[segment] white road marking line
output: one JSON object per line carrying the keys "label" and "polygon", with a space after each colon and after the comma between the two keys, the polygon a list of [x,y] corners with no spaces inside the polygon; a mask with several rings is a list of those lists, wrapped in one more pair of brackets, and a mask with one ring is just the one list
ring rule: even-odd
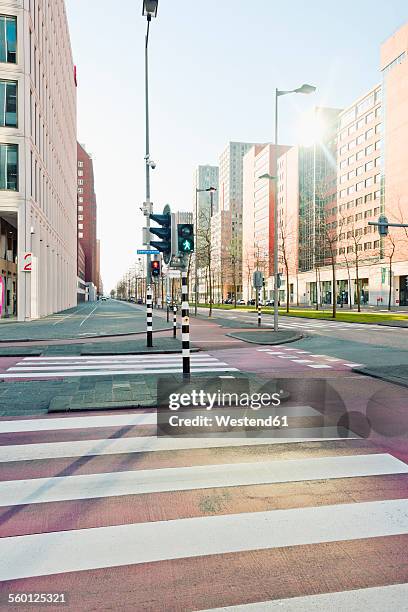
{"label": "white road marking line", "polygon": [[10,537],[0,539],[0,580],[12,580],[30,577],[145,563],[174,559],[303,545],[408,534],[408,499],[392,500],[300,508],[172,520],[74,530]]}
{"label": "white road marking line", "polygon": [[350,590],[345,591],[304,596],[239,605],[208,609],[200,612],[272,612],[276,611],[283,612],[332,612],[336,611],[359,612],[370,610],[370,612],[389,612],[404,611],[408,598],[408,583]]}
{"label": "white road marking line", "polygon": [[[259,432],[256,438],[242,437],[242,433],[232,434],[224,433],[222,437],[209,435],[205,438],[162,437],[150,436],[127,438],[118,438],[33,444],[0,446],[0,462],[5,463],[13,461],[26,461],[61,458],[152,452],[197,449],[263,445],[301,442],[305,440],[310,441],[333,440],[345,439],[339,437],[337,427],[317,427],[315,428],[290,428],[290,433],[292,437],[288,437],[288,431],[281,429],[274,431],[272,439],[270,432],[265,430]],[[350,438],[359,439],[355,435],[350,433]]]}
{"label": "white road marking line", "polygon": [[[23,367],[16,366],[8,368],[7,372],[42,372],[51,371],[55,372],[62,371],[83,371],[87,372],[96,370],[101,368],[101,364],[87,365],[44,365],[39,366]],[[143,364],[138,362],[134,364],[130,363],[126,364],[126,367],[140,371],[149,370],[153,367],[156,368],[167,368],[181,364],[181,358],[176,361],[168,363]],[[193,362],[193,366],[200,367],[206,366],[209,367],[213,365],[218,366],[224,366],[228,364],[220,361],[208,359],[198,362]],[[108,364],[104,364],[103,367],[104,371],[114,371],[123,369],[123,364],[116,364],[112,365]]]}
{"label": "white road marking line", "polygon": [[93,310],[81,321],[80,326],[81,327],[89,318],[98,307],[98,303]]}
{"label": "white road marking line", "polygon": [[[48,362],[49,361],[76,361],[97,360],[102,362],[113,360],[124,361],[136,359],[149,360],[155,361],[155,360],[160,359],[179,358],[181,354],[177,353],[166,354],[162,353],[156,353],[158,354],[126,355],[104,355],[70,356],[24,357],[22,361]],[[207,353],[193,353],[190,358],[193,360],[206,357],[215,358]]]}
{"label": "white road marking line", "polygon": [[363,366],[363,364],[355,363],[343,363],[344,366],[353,367],[359,367]]}
{"label": "white road marking line", "polygon": [[361,477],[408,473],[408,465],[386,453],[369,455],[322,457],[305,459],[232,464],[222,464],[107,473],[10,481],[0,482],[0,494],[1,506],[10,506],[61,501],[176,491],[255,485]]}
{"label": "white road marking line", "polygon": [[278,358],[285,359],[292,359],[292,356],[290,355],[277,355]]}
{"label": "white road marking line", "polygon": [[305,364],[312,363],[312,361],[311,360],[303,359],[299,359],[295,358],[291,360],[293,361],[301,364]]}
{"label": "white road marking line", "polygon": [[[175,374],[184,372],[181,366],[170,369],[146,369],[142,370],[138,369],[116,370],[110,371],[105,370],[101,371],[92,370],[88,371],[78,371],[74,372],[70,371],[52,372],[26,372],[6,374],[0,374],[0,379],[22,379],[53,378],[83,377],[98,376],[113,376],[124,375],[149,374]],[[192,373],[211,372],[223,371],[224,372],[237,372],[238,368],[231,368],[223,366],[204,367],[191,365],[191,369]]]}
{"label": "white road marking line", "polygon": [[309,367],[317,369],[329,369],[333,367],[329,365],[317,364],[314,364],[306,366]]}
{"label": "white road marking line", "polygon": [[0,435],[6,433],[45,431],[54,431],[70,429],[83,429],[103,427],[119,427],[152,424],[156,424],[157,421],[156,412],[150,413],[134,414],[124,414],[100,416],[92,416],[57,418],[42,419],[10,420],[6,421],[0,420]]}
{"label": "white road marking line", "polygon": [[53,319],[55,318],[59,319],[52,325],[56,325],[65,320],[73,316],[78,315],[78,313],[85,309],[88,306],[84,306],[84,307],[75,310],[74,312],[64,316],[60,317],[53,317]]}

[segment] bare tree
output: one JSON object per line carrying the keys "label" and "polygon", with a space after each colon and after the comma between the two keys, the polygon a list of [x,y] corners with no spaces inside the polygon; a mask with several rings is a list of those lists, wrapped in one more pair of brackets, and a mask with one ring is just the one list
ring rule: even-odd
{"label": "bare tree", "polygon": [[211,237],[211,219],[209,210],[203,210],[200,212],[197,236],[196,255],[197,263],[202,271],[203,269],[206,280],[206,302],[208,296],[209,310],[209,317],[212,317],[213,297],[213,281],[214,281],[212,272],[213,262],[213,247]]}

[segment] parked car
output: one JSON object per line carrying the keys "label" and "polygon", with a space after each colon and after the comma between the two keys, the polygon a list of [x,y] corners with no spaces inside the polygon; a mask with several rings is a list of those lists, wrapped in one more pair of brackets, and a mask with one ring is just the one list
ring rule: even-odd
{"label": "parked car", "polygon": [[101,301],[107,301],[109,298],[107,296],[103,296],[99,299],[101,299]]}
{"label": "parked car", "polygon": [[256,304],[256,300],[254,299],[250,299],[249,301],[248,299],[247,305],[254,306]]}
{"label": "parked car", "polygon": [[140,298],[138,298],[137,303],[137,304],[142,305],[144,303],[142,299]]}
{"label": "parked car", "polygon": [[245,305],[245,300],[241,299],[237,301],[237,305]]}

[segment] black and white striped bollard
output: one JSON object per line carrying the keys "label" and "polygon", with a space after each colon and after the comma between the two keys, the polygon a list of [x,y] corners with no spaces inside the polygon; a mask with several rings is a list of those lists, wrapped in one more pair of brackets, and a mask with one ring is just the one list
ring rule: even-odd
{"label": "black and white striped bollard", "polygon": [[152,318],[153,314],[152,309],[152,287],[148,285],[146,295],[147,317],[146,321],[147,323],[147,347],[153,347],[152,326]]}
{"label": "black and white striped bollard", "polygon": [[182,271],[182,348],[183,370],[184,375],[190,375],[190,344],[189,321],[189,307],[188,298],[187,275],[187,271]]}
{"label": "black and white striped bollard", "polygon": [[258,327],[261,327],[261,319],[262,315],[261,310],[261,290],[259,290],[258,301]]}
{"label": "black and white striped bollard", "polygon": [[173,338],[176,338],[177,334],[177,306],[175,303],[173,306]]}

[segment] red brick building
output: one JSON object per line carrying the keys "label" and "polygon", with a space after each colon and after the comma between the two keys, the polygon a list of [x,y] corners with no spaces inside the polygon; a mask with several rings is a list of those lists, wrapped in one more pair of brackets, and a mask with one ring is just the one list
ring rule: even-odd
{"label": "red brick building", "polygon": [[85,282],[89,283],[92,282],[97,288],[99,285],[99,277],[97,247],[97,208],[95,191],[94,186],[94,175],[92,158],[78,142],[77,149],[77,154],[78,166],[77,170],[78,178],[78,241],[83,250],[85,257]]}

